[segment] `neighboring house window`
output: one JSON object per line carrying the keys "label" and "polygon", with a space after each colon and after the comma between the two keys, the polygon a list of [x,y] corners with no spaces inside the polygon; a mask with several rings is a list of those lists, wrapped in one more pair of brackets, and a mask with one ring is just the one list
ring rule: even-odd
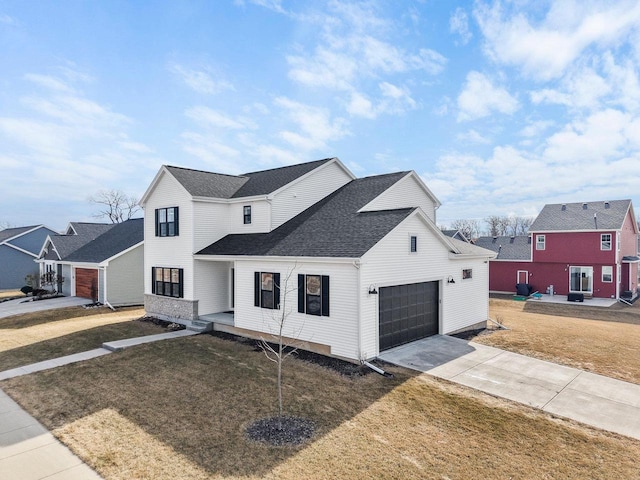
{"label": "neighboring house window", "polygon": [[156,295],[174,297],[179,298],[183,298],[183,288],[184,284],[183,277],[183,269],[179,268],[152,267],[152,275],[153,279],[152,288],[152,293]]}
{"label": "neighboring house window", "polygon": [[472,277],[472,269],[463,269],[462,272],[462,279],[471,279]]}
{"label": "neighboring house window", "polygon": [[417,252],[417,236],[410,236],[410,252],[414,253]]}
{"label": "neighboring house window", "polygon": [[310,275],[298,274],[298,312],[319,316],[329,316],[329,276],[319,275]]}
{"label": "neighboring house window", "polygon": [[611,266],[603,266],[602,269],[602,282],[607,283],[612,283],[613,281],[612,274],[613,276],[613,267]]}
{"label": "neighboring house window", "polygon": [[280,309],[280,273],[262,272],[254,272],[254,306],[269,309]]}
{"label": "neighboring house window", "polygon": [[536,250],[545,250],[545,235],[537,235],[536,238]]}
{"label": "neighboring house window", "polygon": [[250,224],[251,224],[251,206],[244,206],[243,209],[243,221],[245,225]]}
{"label": "neighboring house window", "polygon": [[179,234],[178,207],[171,207],[167,208],[155,209],[155,221],[156,219],[155,235],[161,237],[167,237],[178,236]]}
{"label": "neighboring house window", "polygon": [[611,234],[601,234],[601,250],[611,250],[612,245],[612,241]]}

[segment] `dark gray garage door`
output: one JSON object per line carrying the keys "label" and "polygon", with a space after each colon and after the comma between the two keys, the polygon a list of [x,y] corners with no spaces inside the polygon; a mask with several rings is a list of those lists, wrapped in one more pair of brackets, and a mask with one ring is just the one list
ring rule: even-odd
{"label": "dark gray garage door", "polygon": [[379,289],[379,319],[380,351],[384,350],[438,333],[439,290],[437,281],[384,287]]}

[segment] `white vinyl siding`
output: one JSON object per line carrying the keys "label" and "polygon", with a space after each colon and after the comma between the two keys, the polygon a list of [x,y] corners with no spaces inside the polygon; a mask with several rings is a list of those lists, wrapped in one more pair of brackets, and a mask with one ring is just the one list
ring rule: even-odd
{"label": "white vinyl siding", "polygon": [[66,296],[72,296],[72,286],[75,282],[75,278],[72,274],[72,269],[70,265],[62,265],[62,275],[64,279],[62,286],[62,294]]}
{"label": "white vinyl siding", "polygon": [[233,266],[233,262],[196,260],[195,265],[195,298],[199,300],[198,309],[199,315],[205,315],[213,313],[218,313],[230,310],[230,270]]}
{"label": "white vinyl siding", "polygon": [[[193,201],[194,235],[193,253],[197,252],[226,236],[229,232],[229,214],[230,206],[225,203],[203,202]],[[181,229],[181,235],[188,234]]]}
{"label": "white vinyl siding", "polygon": [[392,186],[361,209],[363,211],[372,211],[405,208],[420,207],[431,220],[435,222],[435,204],[433,200],[425,191],[413,175],[409,175]]}
{"label": "white vinyl siding", "polygon": [[[356,295],[358,270],[351,264],[305,262],[301,259],[297,264],[293,262],[243,261],[236,261],[236,288],[235,327],[264,332],[266,336],[277,331],[275,318],[283,312],[289,312],[285,321],[284,335],[301,340],[330,346],[332,355],[358,360],[358,316]],[[330,277],[330,316],[312,316],[297,312],[297,284],[298,274],[326,275]],[[264,309],[254,306],[254,272],[267,272],[280,273],[281,282],[281,310]],[[285,282],[289,271],[292,274],[285,289]]]}
{"label": "white vinyl siding", "polygon": [[[488,316],[488,263],[483,259],[450,259],[448,250],[427,225],[415,214],[404,221],[377,244],[362,258],[360,295],[361,301],[362,337],[362,355],[370,358],[378,355],[378,295],[369,295],[369,285],[375,285],[377,289],[387,286],[435,281],[439,281],[440,295],[440,322],[439,333],[444,334],[455,331],[486,320]],[[406,247],[408,235],[419,232],[420,246],[416,253],[410,254]],[[473,277],[462,282],[462,269],[473,269]],[[450,284],[445,281],[451,275],[456,283]]]}
{"label": "white vinyl siding", "polygon": [[[229,229],[230,233],[265,233],[270,231],[271,219],[271,206],[267,200],[256,200],[252,201],[244,201],[241,203],[233,203],[229,205],[228,215],[229,217]],[[251,224],[244,224],[244,206],[251,206]]]}
{"label": "white vinyl siding", "polygon": [[[178,182],[171,175],[163,174],[145,203],[145,217],[144,236],[145,240],[144,257],[144,290],[146,294],[152,294],[151,279],[152,267],[163,267],[182,268],[184,272],[184,299],[193,299],[193,260],[192,256],[194,244],[193,225],[193,204],[190,196]],[[156,237],[154,212],[156,208],[175,207],[179,207],[180,236],[171,237]]]}
{"label": "white vinyl siding", "polygon": [[107,267],[107,290],[106,292],[109,303],[114,306],[123,305],[139,305],[143,303],[144,299],[144,290],[143,286],[144,278],[143,260],[144,254],[144,245],[141,245],[110,261]]}
{"label": "white vinyl siding", "polygon": [[272,210],[271,229],[276,228],[346,184],[353,179],[338,163],[334,162],[325,165],[313,171],[306,177],[285,188],[274,196],[272,200]]}

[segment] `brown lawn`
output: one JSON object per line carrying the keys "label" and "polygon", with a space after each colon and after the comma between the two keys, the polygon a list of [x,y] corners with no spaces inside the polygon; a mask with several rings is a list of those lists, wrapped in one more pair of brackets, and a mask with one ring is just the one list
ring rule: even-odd
{"label": "brown lawn", "polygon": [[3,388],[108,480],[123,479],[322,479],[505,478],[519,479],[542,478],[637,478],[640,442],[559,419],[533,409],[400,368],[392,368],[394,379],[372,374],[350,380],[328,369],[290,357],[284,368],[285,409],[289,413],[314,420],[318,434],[306,445],[294,448],[278,448],[251,442],[243,435],[246,425],[275,411],[275,366],[250,342],[240,343],[205,335],[143,345],[89,361],[0,382]]}
{"label": "brown lawn", "polygon": [[601,374],[626,381],[640,384],[640,302],[636,302],[633,307],[624,306],[620,304],[609,308],[518,301],[499,299],[490,299],[490,317],[504,323],[510,330],[499,330],[487,335],[476,336],[473,340],[488,345]]}
{"label": "brown lawn", "polygon": [[24,294],[19,290],[1,290],[0,293],[0,300],[12,298],[24,297]]}
{"label": "brown lawn", "polygon": [[0,320],[0,371],[88,350],[99,348],[103,342],[164,332],[162,328],[148,322],[134,321],[144,315],[144,310],[140,308],[124,308],[114,312],[106,308],[94,309],[85,309],[81,307],[70,307],[8,317]]}

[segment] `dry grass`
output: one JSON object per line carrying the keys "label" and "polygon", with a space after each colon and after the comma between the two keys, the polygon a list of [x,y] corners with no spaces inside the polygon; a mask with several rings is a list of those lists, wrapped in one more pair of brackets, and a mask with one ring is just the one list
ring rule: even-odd
{"label": "dry grass", "polygon": [[322,478],[515,478],[637,478],[640,442],[554,418],[547,414],[440,380],[393,367],[395,378],[389,379],[373,374],[351,380],[326,369],[292,358],[285,363],[285,410],[314,420],[319,430],[310,444],[296,448],[276,448],[248,441],[243,434],[245,426],[256,419],[275,413],[275,373],[273,365],[249,343],[236,343],[205,335],[140,346],[85,362],[0,382],[2,387],[107,479],[176,479],[263,478],[283,479]]}
{"label": "dry grass", "polygon": [[0,293],[0,300],[12,298],[24,297],[24,294],[19,290],[1,290]]}
{"label": "dry grass", "polygon": [[159,333],[164,330],[150,323],[131,321],[144,315],[144,310],[139,308],[129,308],[113,312],[108,309],[85,309],[77,307],[65,308],[14,316],[0,319],[0,371],[88,350],[100,347],[102,342]]}
{"label": "dry grass", "polygon": [[[501,320],[511,330],[502,330],[473,338],[476,342],[570,366],[626,381],[640,384],[640,324],[631,323],[638,312],[637,305],[623,310],[592,307],[571,306],[495,299],[490,300],[490,316]],[[588,318],[579,318],[567,316],[571,314]],[[621,317],[626,323],[615,322]]]}

